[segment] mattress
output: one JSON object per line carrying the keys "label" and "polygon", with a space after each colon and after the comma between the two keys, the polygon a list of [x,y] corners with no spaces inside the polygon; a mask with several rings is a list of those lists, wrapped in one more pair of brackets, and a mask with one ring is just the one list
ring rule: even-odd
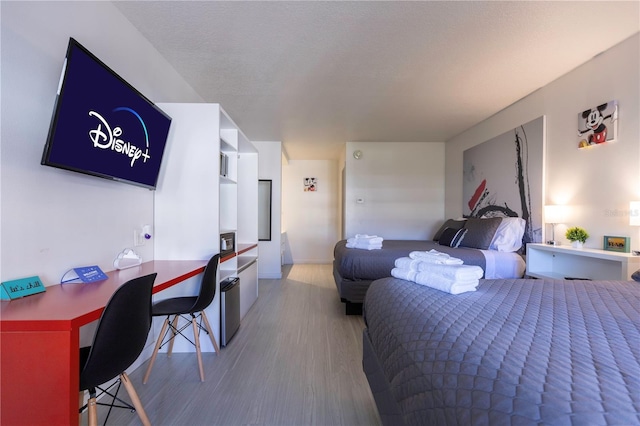
{"label": "mattress", "polygon": [[371,283],[364,302],[365,338],[363,364],[383,420],[387,424],[590,424],[640,424],[640,285],[633,282],[502,279],[481,281],[477,291],[456,295],[452,295],[410,282],[393,278],[385,278]]}

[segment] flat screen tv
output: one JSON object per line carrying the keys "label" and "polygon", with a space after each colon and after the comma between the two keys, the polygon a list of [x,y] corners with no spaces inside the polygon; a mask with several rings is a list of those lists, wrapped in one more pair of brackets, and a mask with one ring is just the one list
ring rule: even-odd
{"label": "flat screen tv", "polygon": [[53,116],[41,164],[155,189],[171,122],[170,117],[74,39],[70,38],[56,99]]}

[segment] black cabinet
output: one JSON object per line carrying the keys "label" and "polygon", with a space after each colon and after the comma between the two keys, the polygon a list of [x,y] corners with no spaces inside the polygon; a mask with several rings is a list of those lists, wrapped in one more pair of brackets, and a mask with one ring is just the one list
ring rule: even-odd
{"label": "black cabinet", "polygon": [[236,277],[231,277],[224,280],[220,283],[221,299],[221,346],[225,347],[237,331],[240,325],[240,280]]}

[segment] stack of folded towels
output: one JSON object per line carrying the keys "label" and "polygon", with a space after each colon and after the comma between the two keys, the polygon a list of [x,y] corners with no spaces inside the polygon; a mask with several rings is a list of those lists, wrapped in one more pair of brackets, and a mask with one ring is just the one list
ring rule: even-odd
{"label": "stack of folded towels", "polygon": [[464,265],[462,260],[435,250],[425,252],[415,251],[410,253],[408,257],[396,258],[395,265],[391,272],[392,276],[453,294],[458,294],[471,291],[475,291],[479,283],[479,279],[484,275],[481,267],[472,265]]}
{"label": "stack of folded towels", "polygon": [[375,235],[357,234],[353,237],[347,240],[346,247],[348,248],[367,249],[365,250],[382,249],[383,238]]}

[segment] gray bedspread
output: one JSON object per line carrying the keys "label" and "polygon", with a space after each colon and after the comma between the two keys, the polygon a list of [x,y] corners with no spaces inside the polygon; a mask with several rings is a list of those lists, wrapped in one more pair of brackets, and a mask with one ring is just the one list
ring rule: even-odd
{"label": "gray bedspread", "polygon": [[370,344],[388,388],[386,400],[375,398],[379,407],[390,404],[399,408],[398,423],[421,425],[521,424],[576,425],[640,425],[640,285],[636,282],[535,280],[481,280],[477,292],[452,295],[400,279],[386,278],[372,282],[365,299],[364,308],[366,346]]}
{"label": "gray bedspread", "polygon": [[346,248],[346,239],[338,242],[334,248],[334,266],[341,277],[350,280],[375,280],[385,277],[390,277],[396,259],[408,256],[411,251],[427,251],[433,249],[461,259],[468,265],[478,265],[485,271],[486,267],[486,259],[480,250],[469,248],[453,248],[440,245],[436,242],[423,240],[384,240],[382,249],[371,250],[355,249]]}

